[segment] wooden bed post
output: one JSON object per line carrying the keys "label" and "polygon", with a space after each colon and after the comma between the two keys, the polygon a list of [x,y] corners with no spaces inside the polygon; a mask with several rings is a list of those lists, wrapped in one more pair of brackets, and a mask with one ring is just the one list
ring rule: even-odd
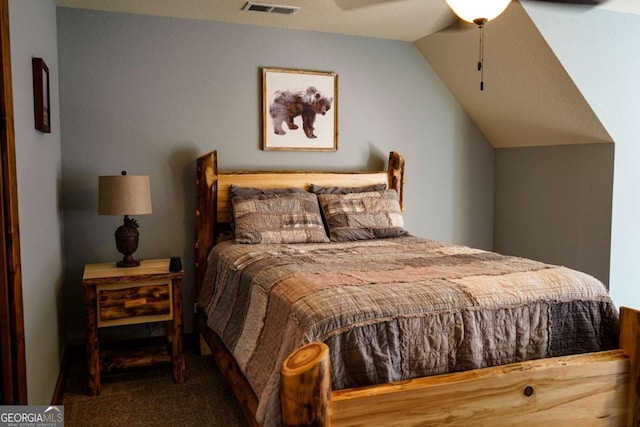
{"label": "wooden bed post", "polygon": [[403,200],[404,172],[405,164],[405,160],[399,153],[392,151],[389,156],[388,167],[388,176],[389,188],[397,191],[399,200],[400,208],[404,211]]}
{"label": "wooden bed post", "polygon": [[283,363],[281,370],[281,383],[280,392],[282,412],[282,426],[287,427],[302,426],[331,427],[331,379],[329,355],[329,349],[326,344],[319,342],[312,342],[298,349],[289,355]]}
{"label": "wooden bed post", "polygon": [[629,358],[629,396],[627,410],[627,426],[631,426],[635,427],[640,425],[640,409],[638,399],[640,392],[640,384],[638,383],[640,379],[640,364],[638,359],[640,356],[640,311],[635,310],[625,307],[621,307],[620,312],[620,347]]}
{"label": "wooden bed post", "polygon": [[197,187],[197,199],[195,229],[196,238],[195,245],[195,293],[197,296],[200,292],[206,268],[206,262],[208,254],[215,244],[216,237],[217,209],[217,152],[215,150],[204,155],[197,159],[196,183]]}

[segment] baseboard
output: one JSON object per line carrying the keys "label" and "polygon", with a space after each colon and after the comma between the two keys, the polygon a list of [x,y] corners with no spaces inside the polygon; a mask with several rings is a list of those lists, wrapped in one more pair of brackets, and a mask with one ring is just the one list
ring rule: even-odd
{"label": "baseboard", "polygon": [[60,370],[51,400],[51,405],[62,405],[63,398],[64,392],[64,388],[69,371],[70,361],[70,347],[66,345],[63,351],[62,361],[60,366]]}
{"label": "baseboard", "polygon": [[67,376],[66,374],[67,358],[66,353],[67,355],[66,349],[65,349],[59,373],[57,380],[51,400],[51,405],[62,405],[62,399],[64,390],[63,390],[65,382]]}

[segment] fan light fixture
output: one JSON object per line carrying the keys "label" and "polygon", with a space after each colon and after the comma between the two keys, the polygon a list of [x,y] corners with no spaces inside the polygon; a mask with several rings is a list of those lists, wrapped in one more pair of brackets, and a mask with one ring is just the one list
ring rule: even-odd
{"label": "fan light fixture", "polygon": [[479,60],[477,66],[478,71],[481,73],[480,90],[484,90],[484,27],[487,22],[494,19],[504,12],[511,0],[445,0],[448,5],[459,18],[467,22],[476,24],[480,30]]}
{"label": "fan light fixture", "polygon": [[483,25],[499,16],[506,8],[510,2],[510,0],[446,0],[446,2],[456,15],[465,21],[479,25]]}

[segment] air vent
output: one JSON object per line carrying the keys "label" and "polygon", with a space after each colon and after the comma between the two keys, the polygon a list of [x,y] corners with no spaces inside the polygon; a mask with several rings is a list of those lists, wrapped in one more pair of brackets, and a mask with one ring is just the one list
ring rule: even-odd
{"label": "air vent", "polygon": [[270,13],[274,13],[288,15],[293,15],[299,11],[300,7],[289,6],[283,5],[277,5],[260,3],[252,2],[247,2],[241,10],[248,11],[252,11]]}

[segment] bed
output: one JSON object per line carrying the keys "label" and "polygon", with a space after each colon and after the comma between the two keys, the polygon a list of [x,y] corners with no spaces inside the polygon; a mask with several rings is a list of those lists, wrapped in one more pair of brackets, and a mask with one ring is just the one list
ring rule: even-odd
{"label": "bed", "polygon": [[[220,172],[215,150],[197,159],[196,259],[197,329],[233,389],[250,425],[467,425],[562,424],[570,421],[588,425],[637,425],[637,334],[640,314],[622,307],[619,318],[601,283],[586,274],[525,259],[422,239],[406,234],[399,213],[403,203],[404,158],[392,151],[386,171],[345,173],[323,172]],[[254,232],[262,222],[247,222],[243,213],[283,207],[283,214],[274,220],[296,226],[286,237]],[[385,227],[346,227],[343,218],[346,210],[362,205],[384,207]],[[241,194],[233,199],[235,215],[231,215],[231,190],[268,189],[282,195]],[[289,188],[311,189],[330,190],[327,195],[291,194]],[[289,215],[292,204],[304,214]],[[346,189],[343,194],[333,195],[334,188]]]}

